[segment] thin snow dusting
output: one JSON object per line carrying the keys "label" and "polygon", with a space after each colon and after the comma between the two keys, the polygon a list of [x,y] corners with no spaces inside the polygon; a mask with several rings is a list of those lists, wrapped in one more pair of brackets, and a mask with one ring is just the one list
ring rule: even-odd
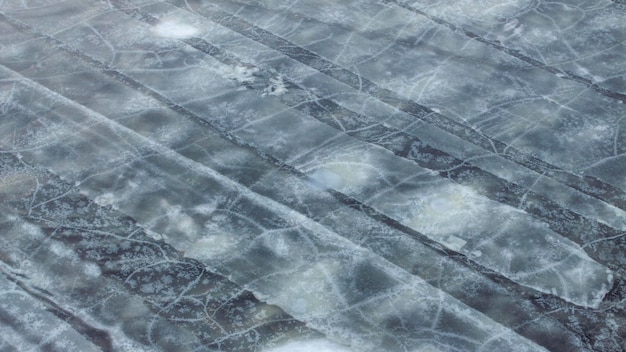
{"label": "thin snow dusting", "polygon": [[0,1],[0,326],[0,351],[398,352],[572,351],[626,352],[626,150],[626,47],[625,42],[626,4],[620,0],[553,2],[538,0],[418,0],[289,1],[279,0],[117,0],[95,1]]}
{"label": "thin snow dusting", "polygon": [[178,38],[176,39],[190,38],[198,34],[199,30],[191,25],[184,23],[179,20],[175,19],[165,19],[160,21],[157,25],[153,27],[152,32],[158,36],[169,38]]}

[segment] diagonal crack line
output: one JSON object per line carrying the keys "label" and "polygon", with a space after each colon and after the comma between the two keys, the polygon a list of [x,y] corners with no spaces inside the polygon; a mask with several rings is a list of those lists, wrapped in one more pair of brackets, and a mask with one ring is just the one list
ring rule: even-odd
{"label": "diagonal crack line", "polygon": [[[47,306],[49,311],[60,319],[66,322],[76,331],[87,338],[91,342],[102,349],[102,351],[113,351],[112,339],[109,333],[105,330],[99,329],[91,325],[78,316],[60,305],[51,298],[51,294],[44,290],[32,287],[19,278],[19,276],[8,271],[2,266],[0,266],[0,272],[10,281],[14,283],[32,297]],[[42,291],[43,293],[37,292]]]}
{"label": "diagonal crack line", "polygon": [[[514,147],[494,138],[489,137],[470,127],[443,115],[436,113],[431,109],[399,95],[395,92],[385,88],[308,50],[223,10],[214,7],[210,10],[196,13],[201,15],[213,22],[277,51],[282,54],[322,73],[357,90],[361,91],[382,102],[484,149],[501,156],[524,167],[551,178],[576,190],[626,211],[626,192],[595,177],[584,175],[577,175],[528,154]],[[187,10],[175,4],[171,4],[182,9]]]}
{"label": "diagonal crack line", "polygon": [[437,17],[432,16],[421,10],[396,0],[384,0],[385,2],[394,4],[411,12],[427,18],[436,23],[444,26],[457,33],[460,33],[472,39],[490,46],[498,50],[536,67],[544,70],[560,77],[578,82],[585,85],[591,89],[607,97],[626,103],[626,95],[608,89],[600,86],[589,79],[583,77],[575,74],[569,71],[565,71],[541,62],[523,54],[518,50],[512,49],[485,38],[480,35]]}
{"label": "diagonal crack line", "polygon": [[[0,19],[4,19],[19,29],[44,40],[55,47],[77,57],[107,75],[139,91],[156,99],[169,108],[202,126],[218,132],[224,138],[233,142],[239,146],[250,150],[266,161],[299,178],[308,180],[307,176],[302,172],[272,156],[265,153],[214,126],[208,121],[181,106],[141,83],[74,49],[57,39],[38,32],[34,29],[14,19],[8,17],[0,13]],[[335,190],[327,190],[331,195],[347,206],[363,213],[369,217],[404,233],[437,252],[505,287],[509,290],[523,297],[539,297],[562,299],[535,290],[517,283],[504,275],[486,267],[466,256],[447,248],[423,234],[404,225],[398,221],[351,197]],[[260,204],[272,203],[280,210],[279,214],[294,214],[293,210],[282,204],[258,194],[251,190],[205,166],[140,135],[136,132],[129,130],[125,127],[117,126],[137,137],[164,155],[173,157],[192,169],[200,172],[207,173],[228,185],[241,189],[244,194]],[[312,230],[324,233],[330,231],[313,220],[303,215],[298,214],[298,219],[305,222]],[[105,123],[118,125],[119,124],[89,109],[88,113],[94,114]],[[89,108],[80,106],[83,111]]]}
{"label": "diagonal crack line", "polygon": [[[211,269],[196,259],[184,256],[184,253],[165,242],[152,240],[137,240],[125,238],[116,233],[87,228],[75,227],[63,223],[64,219],[31,217],[29,214],[26,219],[43,224],[42,229],[47,232],[57,228],[69,229],[82,233],[91,233],[105,240],[99,243],[104,247],[123,239],[129,245],[124,249],[142,261],[150,261],[149,265],[138,265],[132,273],[120,275],[120,271],[112,269],[110,261],[103,261],[90,256],[90,251],[80,250],[80,242],[70,238],[55,238],[70,247],[83,261],[92,262],[100,267],[104,277],[110,278],[124,287],[129,294],[133,294],[148,302],[151,310],[157,315],[169,319],[166,314],[189,290],[190,286],[198,284],[200,277],[212,282],[217,282],[220,287],[231,286],[236,293],[226,297],[220,296],[212,297],[220,304],[214,313],[230,302],[236,304],[235,299],[245,298],[246,302],[241,304],[254,304],[263,305],[269,303],[259,300],[253,292],[245,289],[227,277]],[[182,275],[176,279],[185,284],[178,287],[184,287],[175,299],[170,300],[167,295],[162,297],[166,300],[156,301],[148,298],[140,285],[130,285],[127,281],[135,274],[145,270],[151,265],[172,267],[178,265],[183,265],[189,268],[186,272],[195,272],[200,273],[198,277]],[[56,315],[70,324],[78,331],[88,333],[96,338],[111,340],[108,332],[90,326],[70,311],[60,306],[55,305],[50,310]],[[4,267],[11,268],[10,263],[0,267],[0,274],[5,274],[9,280],[16,283],[30,294],[46,303],[54,301],[45,297],[54,295],[43,289],[28,284],[19,278],[28,279],[25,275],[5,269]],[[274,324],[284,322],[293,322],[304,326],[304,322],[297,319],[283,311],[281,320],[270,319],[261,321],[258,326]],[[30,166],[13,154],[4,154],[2,158],[10,163]],[[55,180],[55,185],[65,184],[58,175],[44,168],[44,173]],[[116,215],[103,215],[126,217],[132,222],[132,226],[141,231],[135,219],[123,213],[116,213]],[[147,248],[152,245],[158,246],[159,251],[152,251]],[[110,345],[108,349],[103,347],[103,351],[115,351]],[[37,89],[37,83],[28,82],[33,88]],[[85,196],[78,194],[79,200],[86,200]],[[0,264],[8,260],[0,256]],[[103,337],[98,335],[99,331],[107,335]],[[85,107],[82,112],[89,113]],[[221,337],[217,340],[225,339],[228,337]],[[25,216],[22,209],[21,215]]]}
{"label": "diagonal crack line", "polygon": [[[518,295],[524,299],[532,301],[551,300],[556,300],[570,308],[570,305],[559,298],[546,294],[541,293],[529,288],[519,285],[498,273],[494,273],[489,269],[485,268],[466,257],[457,253],[442,247],[437,243],[425,244],[429,247],[434,248],[437,252],[449,257],[457,263],[474,271],[488,279],[497,283],[503,287],[509,292],[513,292],[513,295]],[[54,41],[47,41],[59,50],[66,50],[53,43]],[[357,203],[352,207],[358,210],[365,209]],[[499,318],[490,315],[494,320],[502,322]],[[34,33],[39,37],[45,39],[45,35]],[[416,239],[420,240],[419,236],[420,234],[415,232]],[[419,275],[413,271],[412,271],[414,275]],[[474,307],[480,311],[482,310],[477,307]]]}
{"label": "diagonal crack line", "polygon": [[[367,117],[341,106],[332,100],[321,97],[291,81],[285,80],[287,84],[306,93],[295,98],[291,97],[280,100],[285,104],[304,113],[333,128],[365,142],[377,145],[392,152],[397,156],[414,162],[424,168],[439,171],[439,176],[450,179],[462,185],[470,185],[481,194],[493,200],[516,208],[522,203],[520,208],[534,217],[547,223],[554,231],[583,245],[585,241],[578,238],[577,233],[593,233],[594,238],[613,238],[619,231],[607,225],[585,217],[558,204],[531,190],[501,178],[491,173],[453,156],[444,151],[431,147],[418,138],[405,132],[376,123],[366,125]],[[192,38],[183,41],[198,50],[210,55],[223,63],[244,65],[245,63],[234,58],[202,39]],[[350,125],[351,129],[347,130],[337,123],[333,116],[341,116],[345,125]],[[596,255],[590,254],[594,259],[605,262]],[[562,224],[562,219],[570,219],[566,224]],[[309,101],[312,95],[316,98],[314,102]]]}

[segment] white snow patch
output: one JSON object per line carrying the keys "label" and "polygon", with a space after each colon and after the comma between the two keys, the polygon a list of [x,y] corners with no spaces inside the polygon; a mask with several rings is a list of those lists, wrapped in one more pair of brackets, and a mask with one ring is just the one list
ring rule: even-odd
{"label": "white snow patch", "polygon": [[240,83],[252,83],[255,79],[254,75],[259,69],[255,67],[251,67],[240,65],[236,66],[229,66],[223,69],[223,73],[224,77],[231,80],[234,80]]}
{"label": "white snow patch", "polygon": [[268,87],[264,89],[264,94],[262,95],[272,95],[279,96],[286,93],[288,91],[283,80],[282,76],[278,76],[270,79],[269,82],[270,83]]}
{"label": "white snow patch", "polygon": [[75,253],[71,250],[65,246],[59,243],[55,242],[54,242],[48,247],[51,251],[51,252],[58,256],[58,257],[65,258],[75,259]]}
{"label": "white snow patch", "polygon": [[321,162],[314,165],[310,165],[308,170],[305,170],[309,177],[314,187],[328,188],[350,193],[372,183],[377,174],[377,164],[369,162],[372,157],[369,151],[363,150],[359,155],[347,155],[339,159],[326,162]]}
{"label": "white snow patch", "polygon": [[409,226],[418,231],[436,236],[441,243],[454,250],[458,250],[465,245],[465,241],[453,235],[464,233],[470,228],[480,228],[481,220],[490,216],[491,204],[475,192],[471,188],[457,185],[450,185],[440,188],[430,194],[424,194],[416,202],[413,207],[413,216],[405,220]]}
{"label": "white snow patch", "polygon": [[464,246],[468,242],[458,237],[451,235],[441,242],[445,245],[445,246],[453,250],[459,252]]}
{"label": "white snow patch", "polygon": [[187,256],[200,260],[207,259],[213,259],[217,257],[230,254],[235,253],[238,246],[238,242],[233,234],[225,233],[215,233],[201,238],[187,245],[181,245],[181,248]]}
{"label": "white snow patch", "polygon": [[503,31],[509,31],[513,30],[518,26],[519,22],[516,18],[515,18],[508,20],[505,24],[503,29],[505,30]]}
{"label": "white snow patch", "polygon": [[372,176],[372,172],[361,165],[350,163],[333,163],[317,169],[310,174],[310,178],[315,182],[325,188],[340,190],[346,192],[360,188],[368,183]]}
{"label": "white snow patch", "polygon": [[577,69],[578,73],[582,75],[586,75],[589,76],[590,74],[590,72],[584,67],[577,65]]}
{"label": "white snow patch", "polygon": [[27,223],[23,223],[22,226],[23,233],[30,236],[30,237],[37,238],[41,238],[43,235],[41,228],[33,224]]}
{"label": "white snow patch", "polygon": [[566,137],[566,140],[571,143],[577,143],[582,140],[586,140],[587,141],[591,140],[600,141],[610,139],[614,132],[612,127],[607,125],[595,125],[582,129],[577,133],[573,135]]}
{"label": "white snow patch", "polygon": [[167,236],[163,235],[146,228],[143,228],[143,231],[151,238],[158,241],[160,240],[167,239]]}
{"label": "white snow patch", "polygon": [[99,267],[96,264],[92,263],[85,263],[83,269],[85,274],[88,276],[93,278],[98,277],[101,275],[101,271]]}
{"label": "white snow patch", "polygon": [[167,200],[163,199],[161,202],[161,208],[167,210],[166,215],[168,219],[168,224],[167,231],[171,231],[173,230],[186,235],[189,238],[193,238],[197,234],[199,230],[199,226],[195,222],[194,218],[187,214],[186,210],[179,205],[171,205]]}
{"label": "white snow patch", "polygon": [[105,193],[98,196],[94,198],[95,203],[101,206],[107,206],[115,204],[116,198],[114,194],[110,193]]}
{"label": "white snow patch", "polygon": [[330,315],[346,307],[342,302],[343,298],[339,297],[329,278],[336,277],[343,269],[343,259],[334,259],[327,258],[307,263],[297,262],[298,268],[291,273],[273,276],[272,283],[275,291],[271,295],[267,295],[257,288],[257,284],[245,286],[255,293],[259,299],[264,300],[269,304],[275,304],[280,306],[288,313],[300,317],[317,317]]}
{"label": "white snow patch", "polygon": [[482,251],[478,250],[475,250],[470,253],[473,257],[478,257],[482,256]]}
{"label": "white snow patch", "polygon": [[217,208],[217,204],[215,203],[207,203],[205,204],[198,205],[193,208],[193,209],[196,213],[203,214],[210,214],[214,212]]}
{"label": "white snow patch", "polygon": [[187,38],[192,37],[200,31],[198,29],[190,25],[175,19],[167,19],[163,20],[154,27],[152,31],[157,35],[162,37],[171,38]]}
{"label": "white snow patch", "polygon": [[339,187],[343,184],[342,179],[343,179],[342,175],[327,169],[319,169],[312,172],[311,178],[318,183],[328,188],[334,189]]}

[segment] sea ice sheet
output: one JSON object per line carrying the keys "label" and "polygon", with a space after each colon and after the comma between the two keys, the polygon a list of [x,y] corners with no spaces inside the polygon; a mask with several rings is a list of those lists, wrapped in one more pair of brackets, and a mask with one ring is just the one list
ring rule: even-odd
{"label": "sea ice sheet", "polygon": [[85,1],[0,1],[0,293],[3,297],[0,348],[9,350],[232,351],[622,351],[626,334],[626,180],[624,27],[626,12],[621,1],[551,3],[542,1],[297,1],[253,0]]}

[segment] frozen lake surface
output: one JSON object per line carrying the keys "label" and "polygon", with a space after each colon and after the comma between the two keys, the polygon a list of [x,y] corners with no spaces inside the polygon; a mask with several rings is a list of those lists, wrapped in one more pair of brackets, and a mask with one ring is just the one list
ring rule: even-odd
{"label": "frozen lake surface", "polygon": [[1,351],[247,351],[270,352],[626,351],[626,5],[625,1],[433,0],[206,0],[0,0],[0,337]]}

